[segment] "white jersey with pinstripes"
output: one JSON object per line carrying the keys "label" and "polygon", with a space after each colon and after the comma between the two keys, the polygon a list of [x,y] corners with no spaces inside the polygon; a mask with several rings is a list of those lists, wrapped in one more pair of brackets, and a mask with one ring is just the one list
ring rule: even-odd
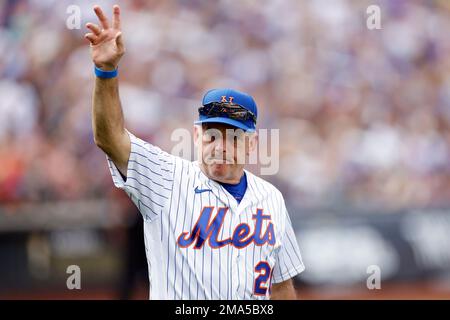
{"label": "white jersey with pinstripes", "polygon": [[296,239],[282,195],[273,185],[247,171],[247,189],[240,204],[217,182],[208,178],[201,170],[197,162],[191,162],[169,154],[129,133],[131,141],[131,151],[128,163],[126,180],[124,181],[114,163],[107,157],[109,166],[115,186],[124,190],[138,208],[144,218],[144,236],[148,266],[150,287],[150,299],[270,299],[271,284],[287,280],[304,271],[304,266]]}

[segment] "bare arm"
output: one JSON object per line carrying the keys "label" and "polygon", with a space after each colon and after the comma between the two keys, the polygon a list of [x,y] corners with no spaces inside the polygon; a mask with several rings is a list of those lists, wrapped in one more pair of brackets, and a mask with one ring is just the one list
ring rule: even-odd
{"label": "bare arm", "polygon": [[[125,130],[124,119],[119,96],[118,78],[105,79],[96,77],[92,103],[92,125],[95,143],[100,148],[110,157],[123,175],[126,176],[127,166],[131,148],[130,139]],[[95,6],[94,10],[98,17],[102,28],[95,24],[89,23],[85,26],[93,32],[84,36],[90,41],[91,47],[91,54],[94,65],[103,70],[113,70],[117,68],[120,58],[125,52],[120,29],[120,10],[118,6],[114,6],[113,10],[114,12],[111,27],[99,6]]]}
{"label": "bare arm", "polygon": [[297,299],[297,295],[294,287],[292,279],[290,279],[283,282],[275,284],[272,285],[272,289],[271,300],[293,300]]}
{"label": "bare arm", "polygon": [[118,88],[118,82],[117,78],[109,79],[104,79],[96,78],[93,96],[92,123],[95,144],[100,148],[109,156],[123,175],[126,177],[127,165],[131,149],[130,139],[125,130],[122,109],[120,103]]}

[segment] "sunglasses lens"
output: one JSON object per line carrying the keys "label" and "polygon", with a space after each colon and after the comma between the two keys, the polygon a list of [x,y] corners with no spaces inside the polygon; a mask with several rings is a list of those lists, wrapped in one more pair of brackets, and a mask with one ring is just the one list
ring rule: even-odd
{"label": "sunglasses lens", "polygon": [[247,120],[251,120],[256,123],[256,119],[254,115],[248,110],[238,105],[223,104],[217,103],[213,103],[213,104],[201,107],[199,110],[200,115],[211,117],[227,117],[236,120],[244,121]]}

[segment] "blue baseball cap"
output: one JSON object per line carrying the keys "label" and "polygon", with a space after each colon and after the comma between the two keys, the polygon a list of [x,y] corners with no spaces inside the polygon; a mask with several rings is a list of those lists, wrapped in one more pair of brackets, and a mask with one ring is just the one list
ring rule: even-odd
{"label": "blue baseball cap", "polygon": [[[213,103],[228,103],[241,106],[252,113],[257,117],[257,106],[253,98],[248,94],[228,88],[211,89],[205,94],[202,101],[202,105],[206,106]],[[228,117],[203,115],[199,114],[199,120],[194,122],[195,124],[212,123],[224,123],[241,129],[248,132],[254,132],[256,129],[256,123],[252,119],[242,120],[232,119]]]}

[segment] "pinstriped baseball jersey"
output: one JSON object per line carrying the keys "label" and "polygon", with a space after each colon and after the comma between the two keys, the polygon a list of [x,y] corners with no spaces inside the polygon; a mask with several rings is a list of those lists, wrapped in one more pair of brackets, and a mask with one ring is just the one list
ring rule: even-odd
{"label": "pinstriped baseball jersey", "polygon": [[208,178],[201,170],[197,162],[191,162],[169,154],[129,133],[131,141],[131,151],[128,163],[126,182],[124,181],[114,163],[108,157],[108,163],[115,186],[124,190],[139,209],[144,219],[144,229],[146,253],[148,264],[151,299],[270,299],[271,284],[288,280],[304,270],[304,266],[296,239],[282,195],[274,186],[247,171],[247,189],[240,204],[217,182]]}

